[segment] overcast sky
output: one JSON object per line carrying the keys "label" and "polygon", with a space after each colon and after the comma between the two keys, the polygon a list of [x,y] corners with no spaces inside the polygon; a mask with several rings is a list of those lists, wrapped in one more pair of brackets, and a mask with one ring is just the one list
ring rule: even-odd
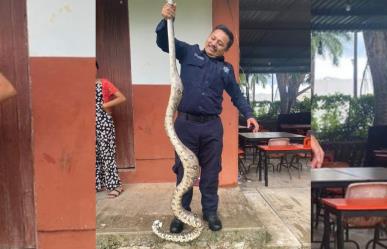
{"label": "overcast sky", "polygon": [[[352,40],[344,44],[344,52],[342,57],[339,62],[339,67],[332,64],[332,59],[328,57],[324,58],[321,56],[317,56],[316,61],[316,74],[315,76],[317,80],[322,79],[327,77],[331,77],[343,79],[353,79],[353,68],[354,48],[353,39]],[[358,33],[358,78],[361,79],[365,65],[367,60],[362,33]],[[353,37],[353,33],[351,33],[352,37]]]}

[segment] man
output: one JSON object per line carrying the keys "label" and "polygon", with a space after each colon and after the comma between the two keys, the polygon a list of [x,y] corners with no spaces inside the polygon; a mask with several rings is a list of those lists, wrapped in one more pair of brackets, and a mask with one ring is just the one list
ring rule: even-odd
{"label": "man", "polygon": [[[223,128],[219,115],[222,109],[223,89],[230,95],[233,103],[247,119],[247,127],[253,127],[254,132],[258,132],[259,126],[253,115],[253,111],[242,94],[235,78],[232,65],[224,61],[223,55],[232,45],[234,37],[231,31],[225,25],[218,25],[211,33],[205,43],[204,50],[200,50],[199,45],[191,45],[175,39],[176,47],[176,57],[181,65],[181,77],[184,87],[183,97],[178,108],[179,114],[175,122],[175,131],[184,144],[188,147],[197,155],[201,169],[201,174],[199,186],[202,196],[202,204],[203,218],[208,222],[210,230],[217,231],[222,228],[222,224],[217,214],[218,202],[218,180],[221,169],[221,157],[223,142]],[[156,29],[157,37],[157,44],[164,52],[168,52],[168,43],[166,19],[174,18],[176,5],[164,4],[161,14],[164,18],[158,25]],[[183,172],[183,167],[177,155],[173,169],[177,176],[177,184],[182,180]],[[183,229],[183,223],[175,217],[171,224],[170,229],[171,233],[180,233]],[[193,193],[192,189],[183,196],[182,206],[189,211]]]}
{"label": "man", "polygon": [[17,94],[15,89],[5,76],[0,72],[0,103],[9,98]]}

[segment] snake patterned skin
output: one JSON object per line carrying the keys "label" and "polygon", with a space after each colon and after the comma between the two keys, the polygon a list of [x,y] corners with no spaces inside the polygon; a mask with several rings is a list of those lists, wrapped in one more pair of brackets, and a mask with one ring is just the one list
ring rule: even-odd
{"label": "snake patterned skin", "polygon": [[[171,204],[171,208],[175,216],[184,223],[194,228],[190,231],[177,234],[162,231],[162,222],[158,220],[154,221],[152,228],[153,232],[159,237],[166,240],[176,242],[189,242],[199,237],[203,229],[203,220],[195,214],[186,210],[182,206],[182,197],[189,189],[193,187],[195,180],[199,177],[200,171],[198,160],[195,154],[181,142],[176,133],[174,127],[174,116],[183,94],[183,86],[176,66],[175,45],[173,25],[173,21],[169,19],[167,20],[168,26],[169,56],[170,66],[171,91],[164,122],[164,127],[169,138],[174,148],[182,163],[184,170],[184,175],[181,182],[176,188],[173,194]],[[168,4],[173,4],[173,0],[168,0]]]}

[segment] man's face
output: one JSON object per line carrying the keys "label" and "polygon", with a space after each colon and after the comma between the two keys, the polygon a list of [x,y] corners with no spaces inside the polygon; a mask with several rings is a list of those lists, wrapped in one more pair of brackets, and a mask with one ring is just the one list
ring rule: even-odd
{"label": "man's face", "polygon": [[213,58],[221,56],[226,52],[227,44],[229,40],[228,36],[221,30],[217,29],[212,32],[209,36],[205,43],[204,49],[206,53],[208,56]]}

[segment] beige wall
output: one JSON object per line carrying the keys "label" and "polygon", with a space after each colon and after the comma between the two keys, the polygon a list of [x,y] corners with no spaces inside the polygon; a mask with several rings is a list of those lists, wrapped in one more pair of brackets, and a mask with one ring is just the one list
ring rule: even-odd
{"label": "beige wall", "polygon": [[[166,0],[154,0],[150,1],[138,0],[129,0],[130,36],[132,70],[132,80],[133,84],[169,84],[169,72],[168,55],[160,50],[156,44],[156,35],[155,30],[158,23],[161,19],[161,8]],[[212,28],[212,1],[206,0],[179,0],[177,6],[177,10],[175,26],[175,34],[177,38],[188,43],[202,45],[207,37]]]}

